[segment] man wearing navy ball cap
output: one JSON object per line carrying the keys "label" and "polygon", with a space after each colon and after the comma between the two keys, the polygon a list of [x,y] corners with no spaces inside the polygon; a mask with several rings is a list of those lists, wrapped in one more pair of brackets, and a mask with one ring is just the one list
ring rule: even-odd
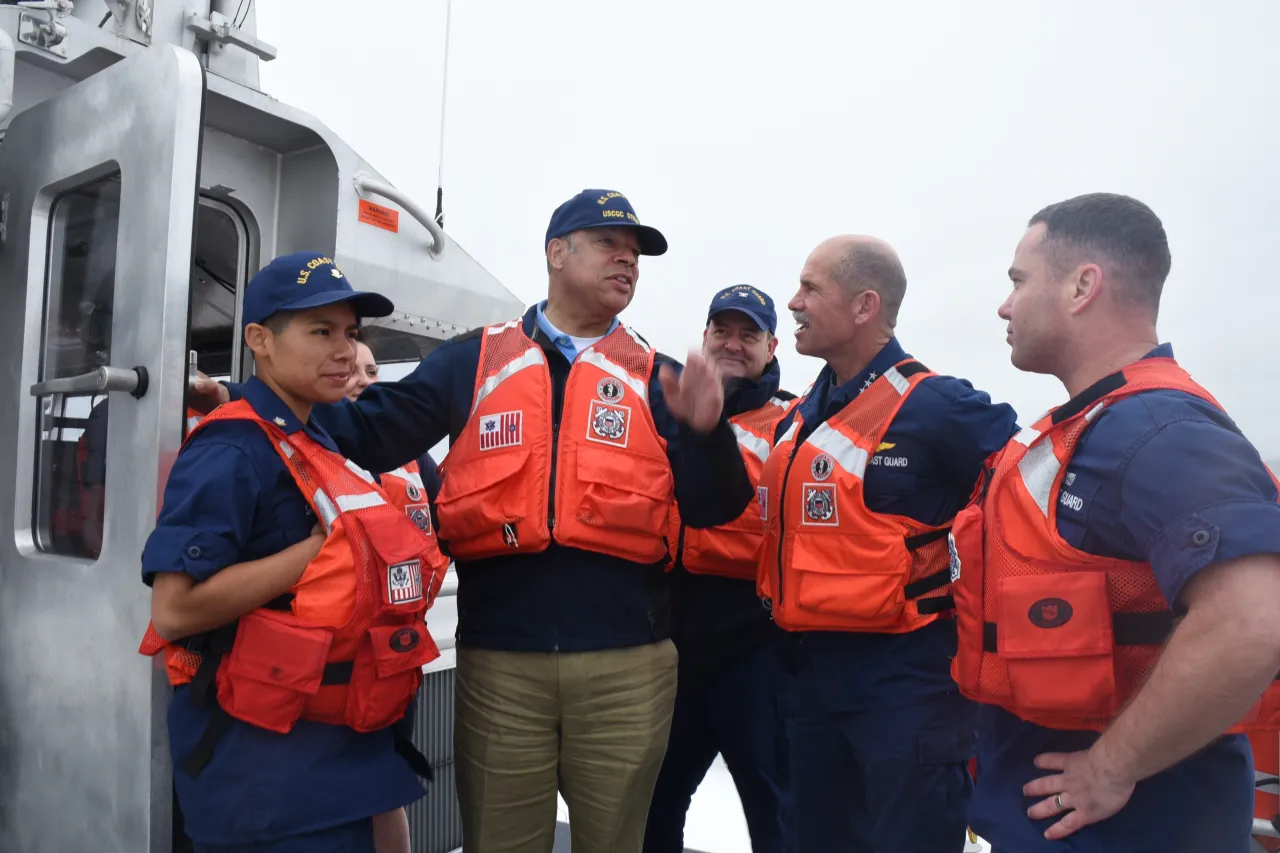
{"label": "man wearing navy ball cap", "polygon": [[[754,853],[779,853],[793,849],[794,835],[786,735],[785,673],[780,656],[781,633],[771,622],[756,593],[757,554],[764,536],[760,505],[754,500],[735,521],[706,531],[682,525],[678,513],[673,517],[671,536],[674,558],[671,576],[675,617],[674,638],[679,654],[677,698],[667,753],[656,785],[646,827],[645,853],[681,853],[684,848],[683,830],[690,801],[718,753],[723,756],[741,799]],[[754,486],[770,449],[775,428],[794,403],[794,395],[780,389],[780,369],[775,357],[777,315],[772,297],[752,285],[740,284],[721,289],[709,302],[702,354],[717,363],[725,382],[725,408]]]}
{"label": "man wearing navy ball cap", "polygon": [[687,527],[709,528],[736,519],[754,496],[731,426],[722,415],[724,392],[717,365],[694,351],[682,369],[616,318],[634,298],[641,255],[663,254],[668,245],[660,231],[641,223],[627,197],[615,191],[588,188],[558,207],[544,236],[549,296],[520,317],[460,335],[433,350],[404,380],[371,385],[356,401],[316,407],[314,416],[355,463],[375,473],[393,470],[449,438],[437,508],[440,535],[457,563],[459,616],[454,741],[465,852],[552,848],[558,790],[569,807],[574,853],[640,853],[651,792],[667,745],[677,680],[667,585],[664,580],[672,497],[682,503]]}

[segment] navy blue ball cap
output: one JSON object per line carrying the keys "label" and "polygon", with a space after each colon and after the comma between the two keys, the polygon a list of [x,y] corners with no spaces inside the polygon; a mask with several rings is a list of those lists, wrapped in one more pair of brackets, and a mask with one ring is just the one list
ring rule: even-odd
{"label": "navy blue ball cap", "polygon": [[616,191],[601,189],[585,189],[558,207],[553,213],[547,230],[544,248],[554,239],[564,237],[574,231],[602,227],[633,227],[639,232],[640,254],[657,256],[666,253],[668,246],[666,239],[658,229],[641,224],[626,196]]}
{"label": "navy blue ball cap", "polygon": [[278,311],[292,311],[310,309],[341,302],[349,302],[358,317],[384,317],[394,312],[394,305],[389,299],[378,293],[354,290],[344,274],[330,257],[310,250],[277,257],[258,272],[247,285],[244,299],[243,324],[260,323]]}
{"label": "navy blue ball cap", "polygon": [[777,316],[773,300],[769,295],[748,284],[738,284],[723,289],[714,296],[709,307],[707,318],[708,322],[716,315],[728,311],[737,311],[750,317],[760,329],[772,335],[776,334]]}

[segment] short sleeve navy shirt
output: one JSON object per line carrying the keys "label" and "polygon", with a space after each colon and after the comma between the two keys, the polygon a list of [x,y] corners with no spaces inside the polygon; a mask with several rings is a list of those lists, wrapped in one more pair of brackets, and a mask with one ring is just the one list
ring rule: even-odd
{"label": "short sleeve navy shirt", "polygon": [[[1226,414],[1203,400],[1179,391],[1156,390],[1127,397],[1103,409],[1085,431],[1066,471],[1058,498],[1057,530],[1070,545],[1091,554],[1149,562],[1169,606],[1180,608],[1179,596],[1189,579],[1208,565],[1252,554],[1280,553],[1280,511],[1276,487],[1258,453]],[[1079,851],[1142,850],[1246,852],[1255,796],[1250,747],[1242,735],[1221,738],[1196,755],[1138,785],[1129,803],[1114,817],[1070,836]],[[1044,774],[1032,764],[1038,753],[1087,750],[1097,738],[1096,733],[1055,731],[1035,726],[993,706],[984,706],[980,715],[978,786],[972,806],[972,827],[998,850],[1057,851],[1065,848],[1042,838],[1051,821],[1030,821],[1025,810],[1036,801],[1021,794],[1023,784]],[[1172,347],[1163,344],[1146,356],[1172,358]]]}
{"label": "short sleeve navy shirt", "polygon": [[[363,734],[346,727],[299,721],[290,735],[282,735],[237,722],[213,751],[212,760],[195,779],[174,770],[187,833],[199,843],[225,845],[267,842],[344,825],[409,804],[424,795],[421,781],[394,749],[392,729]],[[142,556],[143,580],[150,584],[158,572],[185,572],[200,582],[233,564],[264,558],[306,539],[317,520],[261,427],[249,422],[213,422],[192,437],[177,457],[166,486],[162,510]],[[170,746],[176,768],[199,740],[209,721],[209,713],[195,707],[185,686],[176,689],[169,710]],[[313,423],[303,425],[265,384],[254,378],[243,386],[244,398],[266,420],[283,419],[287,433],[305,429],[310,437],[336,451],[331,439]]]}
{"label": "short sleeve navy shirt", "polygon": [[[865,473],[864,491],[867,508],[876,513],[904,515],[929,525],[943,524],[966,505],[988,456],[1003,447],[1016,431],[1016,412],[1006,404],[998,404],[965,380],[937,374],[921,381],[900,407]],[[956,689],[948,671],[956,650],[956,634],[953,620],[940,620],[908,634],[817,632],[805,635],[805,645],[842,672],[831,671],[831,690],[840,692],[834,702],[848,711],[888,707]],[[895,338],[890,340],[860,374],[838,386],[830,366],[824,367],[798,409],[804,424],[796,439],[803,441],[816,427],[846,407],[887,370],[910,357]],[[775,439],[788,429],[794,417],[788,415],[779,426]]]}

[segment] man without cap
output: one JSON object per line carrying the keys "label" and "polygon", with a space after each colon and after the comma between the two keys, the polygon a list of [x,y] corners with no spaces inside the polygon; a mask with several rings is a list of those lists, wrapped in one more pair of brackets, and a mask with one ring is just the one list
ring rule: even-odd
{"label": "man without cap", "polygon": [[1017,369],[1058,377],[1071,398],[1018,435],[992,464],[979,499],[956,520],[954,570],[960,646],[955,675],[965,693],[980,700],[978,770],[971,825],[999,851],[1212,851],[1247,853],[1255,796],[1252,756],[1245,735],[1223,733],[1242,722],[1275,728],[1274,688],[1251,710],[1280,670],[1280,512],[1276,483],[1255,449],[1215,400],[1176,363],[1171,345],[1158,343],[1157,314],[1171,259],[1164,225],[1147,205],[1126,196],[1098,192],[1049,205],[1031,218],[1009,270],[1013,290],[999,309]]}
{"label": "man without cap", "polygon": [[639,853],[651,794],[665,752],[676,691],[676,664],[664,571],[671,500],[678,498],[690,527],[708,528],[737,518],[755,494],[722,409],[724,394],[716,363],[692,352],[684,369],[616,319],[636,294],[639,255],[662,255],[668,246],[661,232],[640,222],[626,196],[616,191],[588,188],[564,203],[552,215],[544,243],[549,279],[548,297],[517,319],[465,333],[436,348],[405,379],[370,386],[357,401],[317,408],[315,416],[349,457],[368,470],[387,471],[418,457],[447,435],[450,445],[437,506],[440,534],[456,562],[459,579],[455,755],[465,852],[550,849],[555,831],[557,789],[568,803],[574,853]]}
{"label": "man without cap", "polygon": [[1015,428],[1015,413],[959,379],[935,374],[906,353],[893,333],[907,285],[902,265],[892,248],[874,237],[846,236],[826,240],[810,254],[789,307],[796,317],[796,351],[827,362],[810,390],[780,424],[759,484],[767,530],[758,575],[760,596],[768,601],[775,622],[787,632],[783,651],[793,675],[793,716],[789,734],[800,853],[826,852],[962,851],[972,784],[966,763],[973,753],[973,708],[957,691],[948,668],[957,643],[954,624],[949,618],[947,526],[967,501],[987,456],[1004,445]]}
{"label": "man without cap", "polygon": [[[718,753],[723,756],[739,793],[755,853],[790,850],[791,820],[782,671],[778,646],[779,635],[756,595],[755,574],[763,532],[759,501],[752,501],[740,516],[728,524],[704,531],[681,524],[678,512],[672,517],[674,638],[679,653],[678,686],[671,734],[649,813],[644,846],[646,853],[679,853],[684,850],[683,829],[691,799]],[[775,426],[789,410],[796,396],[780,389],[780,367],[775,357],[777,316],[772,298],[751,285],[737,285],[721,290],[711,301],[703,338],[702,354],[719,365],[725,384],[725,411],[754,485],[771,447]]]}

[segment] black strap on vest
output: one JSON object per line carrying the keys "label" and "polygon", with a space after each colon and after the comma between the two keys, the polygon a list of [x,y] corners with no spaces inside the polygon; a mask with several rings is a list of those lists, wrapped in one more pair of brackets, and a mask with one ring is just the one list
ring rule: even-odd
{"label": "black strap on vest", "polygon": [[[906,599],[915,599],[947,586],[950,582],[950,565],[943,569],[908,584],[903,588]],[[917,612],[923,615],[930,615],[954,609],[954,601],[951,594],[917,601]],[[905,543],[908,550],[913,551],[947,537],[951,529],[949,526],[934,531],[907,537]]]}
{"label": "black strap on vest", "polygon": [[[1113,613],[1113,636],[1115,646],[1163,645],[1173,630],[1175,619],[1173,611],[1158,611],[1142,613]],[[984,651],[995,654],[998,650],[998,635],[996,623],[986,622],[984,626]]]}
{"label": "black strap on vest", "polygon": [[925,373],[930,372],[928,368],[916,360],[911,360],[896,366],[897,371],[903,378],[908,378],[919,373]]}
{"label": "black strap on vest", "polygon": [[1052,412],[1051,417],[1051,423],[1057,425],[1083,412],[1105,396],[1123,387],[1127,382],[1123,372],[1117,372],[1103,378]]}

